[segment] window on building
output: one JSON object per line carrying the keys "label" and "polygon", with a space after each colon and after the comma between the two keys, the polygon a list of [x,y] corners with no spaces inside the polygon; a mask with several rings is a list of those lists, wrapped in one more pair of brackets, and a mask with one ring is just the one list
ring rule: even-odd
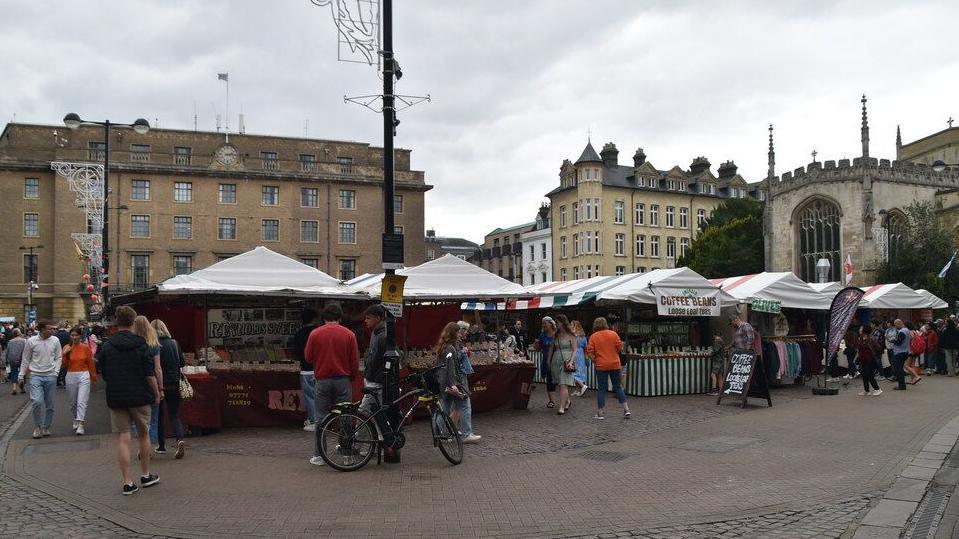
{"label": "window on building", "polygon": [[715,195],[716,193],[716,185],[711,183],[710,183],[708,187],[709,187],[708,191],[710,195]]}
{"label": "window on building", "polygon": [[231,184],[221,183],[218,187],[218,202],[222,204],[235,204],[237,201],[237,188],[236,184]]}
{"label": "window on building", "polygon": [[680,239],[680,256],[685,257],[689,248],[690,244],[690,239],[685,237]]}
{"label": "window on building", "polygon": [[270,171],[275,171],[279,169],[278,162],[278,156],[276,152],[266,151],[261,151],[260,156],[262,164],[263,169]]}
{"label": "window on building", "polygon": [[236,220],[235,218],[218,218],[218,240],[237,240]]}
{"label": "window on building", "polygon": [[640,273],[644,273],[648,270],[647,269],[646,267],[639,266],[641,267],[637,267],[637,272]]}
{"label": "window on building", "polygon": [[679,217],[680,228],[685,229],[689,229],[689,208],[683,207],[679,210]]}
{"label": "window on building", "polygon": [[634,221],[635,225],[645,225],[645,203],[636,203],[634,207]]}
{"label": "window on building", "polygon": [[757,190],[758,200],[763,201],[767,200],[766,199],[766,192],[762,190],[759,190],[758,192]]}
{"label": "window on building", "polygon": [[133,179],[131,183],[131,200],[140,201],[146,201],[150,200],[150,180],[137,179]]}
{"label": "window on building", "polygon": [[625,275],[626,270],[626,266],[616,266],[615,269],[615,274],[616,276],[620,276]]}
{"label": "window on building", "polygon": [[100,161],[104,160],[106,146],[103,142],[89,141],[88,144],[88,160],[95,161]]}
{"label": "window on building", "polygon": [[586,199],[584,203],[584,208],[585,214],[584,221],[588,222],[592,220],[592,199]]}
{"label": "window on building", "polygon": [[229,259],[236,255],[232,254],[220,254],[218,255],[217,256],[217,262],[221,262]]}
{"label": "window on building", "polygon": [[593,231],[589,231],[585,233],[585,248],[584,252],[587,254],[593,254]]}
{"label": "window on building", "polygon": [[579,203],[577,202],[573,202],[572,204],[573,222],[574,225],[578,224],[580,221],[579,207]]}
{"label": "window on building", "polygon": [[671,206],[666,206],[666,227],[671,228],[675,226],[675,207]]}
{"label": "window on building", "polygon": [[575,232],[572,237],[573,249],[573,256],[579,256],[581,249],[579,238],[580,234]]}
{"label": "window on building", "polygon": [[560,277],[561,281],[566,281],[568,277],[568,273],[567,268],[563,267],[565,268],[561,268],[560,273]]}
{"label": "window on building", "polygon": [[192,182],[175,182],[174,187],[174,202],[192,202]]}
{"label": "window on building", "polygon": [[193,256],[189,255],[173,255],[173,269],[174,275],[179,275],[192,273],[193,269]]}
{"label": "window on building", "polygon": [[578,266],[574,266],[573,269],[572,276],[573,274],[573,279],[576,280],[580,278],[580,267]]}
{"label": "window on building", "polygon": [[660,256],[659,243],[659,236],[650,236],[650,257],[657,258]]}
{"label": "window on building", "polygon": [[404,195],[394,195],[394,213],[398,214],[402,214],[404,210]]}
{"label": "window on building", "polygon": [[705,224],[706,218],[706,213],[704,209],[697,209],[697,227],[701,228]]}
{"label": "window on building", "polygon": [[300,242],[318,242],[318,221],[301,221],[301,233]]}
{"label": "window on building", "polygon": [[565,205],[560,206],[560,226],[562,227],[566,227],[567,225],[567,209]]}
{"label": "window on building", "polygon": [[279,186],[261,186],[261,203],[265,206],[275,206],[279,204]]}
{"label": "window on building", "polygon": [[337,157],[336,160],[339,166],[341,174],[352,174],[353,170],[353,159],[350,157]]}
{"label": "window on building", "polygon": [[394,228],[394,234],[404,235],[404,228],[403,226],[395,225]]}
{"label": "window on building", "polygon": [[540,244],[541,246],[541,258],[544,260],[548,259],[547,258],[547,243],[544,242]]}
{"label": "window on building", "polygon": [[659,226],[659,205],[654,204],[650,206],[650,226],[655,226],[653,227]]}
{"label": "window on building", "polygon": [[351,190],[339,190],[339,209],[355,209],[356,205],[356,198],[355,191]]}
{"label": "window on building", "polygon": [[529,252],[530,260],[535,261],[536,258],[535,253],[535,245],[530,244],[532,245],[529,245]]}
{"label": "window on building", "polygon": [[622,201],[615,201],[614,206],[614,224],[625,224],[625,203]]}
{"label": "window on building", "polygon": [[536,284],[536,277],[535,273],[530,273],[529,276],[529,284]]}
{"label": "window on building", "polygon": [[318,207],[318,188],[301,188],[301,207]]}
{"label": "window on building", "polygon": [[601,253],[600,246],[601,245],[600,238],[600,232],[596,231],[594,235],[594,248],[593,252],[596,254],[600,254]]}
{"label": "window on building", "polygon": [[561,258],[566,259],[568,254],[567,247],[567,236],[560,236],[560,248]]}
{"label": "window on building", "polygon": [[585,277],[588,278],[592,278],[593,276],[593,269],[592,265],[587,265],[586,268]]}
{"label": "window on building", "polygon": [[25,254],[23,257],[23,282],[25,283],[36,282],[38,278],[37,270],[38,260],[38,254]]}
{"label": "window on building", "polygon": [[174,216],[174,224],[173,239],[192,239],[192,217],[188,216]]}
{"label": "window on building", "polygon": [[635,244],[635,257],[646,257],[646,235],[636,235]]}
{"label": "window on building", "polygon": [[261,239],[264,241],[279,241],[279,220],[273,219],[263,219],[261,222]]}
{"label": "window on building", "polygon": [[130,236],[133,238],[150,238],[150,215],[135,215],[131,215],[131,227]]}
{"label": "window on building", "polygon": [[593,221],[600,221],[600,199],[596,198],[598,199],[593,199]]}
{"label": "window on building", "polygon": [[150,159],[150,153],[151,149],[150,145],[140,144],[131,144],[131,161],[140,162],[148,162]]}
{"label": "window on building", "polygon": [[431,248],[427,250],[427,260],[433,260],[436,258],[435,253],[435,249]]}
{"label": "window on building", "polygon": [[356,276],[356,259],[341,259],[339,262],[339,278],[344,281],[354,279]]}
{"label": "window on building", "polygon": [[666,254],[667,258],[676,259],[676,239],[673,237],[668,237],[666,243]]}
{"label": "window on building", "polygon": [[31,199],[38,199],[39,197],[40,186],[39,183],[39,178],[26,178],[24,185],[24,198]]}
{"label": "window on building", "polygon": [[356,222],[339,222],[339,243],[344,244],[356,244]]}
{"label": "window on building", "polygon": [[299,154],[299,159],[302,172],[316,172],[316,156],[312,154]]}
{"label": "window on building", "polygon": [[180,146],[174,148],[174,160],[175,164],[180,165],[190,165],[192,161],[192,148],[188,147],[178,147]]}
{"label": "window on building", "polygon": [[547,280],[547,274],[546,272],[542,272],[541,275],[541,282],[545,283]]}
{"label": "window on building", "polygon": [[143,254],[136,254],[131,255],[132,277],[132,286],[137,289],[147,288],[149,285],[150,256]]}
{"label": "window on building", "polygon": [[830,264],[828,281],[838,281],[842,270],[841,243],[841,220],[839,208],[831,202],[817,198],[807,203],[797,213],[799,217],[796,224],[799,238],[799,255],[800,277],[807,282],[816,282],[816,264],[821,259],[827,259]]}
{"label": "window on building", "polygon": [[617,233],[615,236],[615,256],[625,256],[625,234]]}
{"label": "window on building", "polygon": [[317,269],[318,269],[318,259],[313,257],[307,257],[305,258],[301,258],[300,261],[304,264],[312,268]]}
{"label": "window on building", "polygon": [[39,237],[39,213],[25,213],[24,216],[23,235],[27,237]]}

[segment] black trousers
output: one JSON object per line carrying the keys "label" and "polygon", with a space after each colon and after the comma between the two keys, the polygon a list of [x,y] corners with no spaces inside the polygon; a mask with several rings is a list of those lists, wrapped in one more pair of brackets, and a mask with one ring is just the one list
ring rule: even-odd
{"label": "black trousers", "polygon": [[873,389],[879,390],[879,385],[876,379],[876,374],[877,366],[875,361],[871,361],[867,362],[861,362],[862,378],[865,392],[868,392]]}

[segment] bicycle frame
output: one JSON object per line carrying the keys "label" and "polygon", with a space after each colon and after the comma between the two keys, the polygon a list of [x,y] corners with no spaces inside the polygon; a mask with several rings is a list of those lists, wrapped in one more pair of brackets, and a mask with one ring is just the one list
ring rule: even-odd
{"label": "bicycle frame", "polygon": [[[366,420],[358,426],[356,430],[372,421],[377,433],[377,443],[382,446],[385,439],[383,425],[390,426],[389,434],[402,433],[404,425],[414,410],[421,405],[438,402],[438,398],[423,389],[416,389],[402,395],[385,406],[380,405],[378,410],[368,416]],[[386,412],[398,407],[403,400],[416,395],[417,399],[403,415],[397,427],[393,428],[386,420]],[[358,403],[341,403],[333,407],[330,413],[339,414],[346,409],[357,410],[359,406]],[[377,405],[379,405],[378,399],[375,399]]]}

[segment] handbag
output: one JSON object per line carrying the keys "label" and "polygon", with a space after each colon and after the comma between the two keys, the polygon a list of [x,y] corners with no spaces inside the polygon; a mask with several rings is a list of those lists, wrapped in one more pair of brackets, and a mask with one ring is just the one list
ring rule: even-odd
{"label": "handbag", "polygon": [[188,379],[183,375],[181,374],[178,385],[180,396],[182,401],[186,401],[192,399],[194,396],[194,390]]}
{"label": "handbag", "polygon": [[[569,373],[573,373],[577,371],[574,358],[570,358],[563,361],[563,371]],[[557,346],[556,350],[560,352],[561,359],[562,361],[562,351],[561,347]]]}

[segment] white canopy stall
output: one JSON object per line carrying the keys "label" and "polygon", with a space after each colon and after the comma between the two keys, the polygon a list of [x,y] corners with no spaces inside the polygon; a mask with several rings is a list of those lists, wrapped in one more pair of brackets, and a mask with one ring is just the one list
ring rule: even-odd
{"label": "white canopy stall", "polygon": [[859,305],[860,308],[879,309],[924,309],[929,308],[930,299],[901,283],[880,284],[864,288],[865,293]]}
{"label": "white canopy stall", "polygon": [[933,294],[927,290],[923,289],[917,289],[915,292],[925,297],[929,302],[926,308],[937,309],[946,309],[950,306],[946,301]]}
{"label": "white canopy stall", "polygon": [[[431,301],[474,299],[488,299],[521,297],[529,294],[522,286],[507,280],[450,254],[417,266],[398,270],[397,275],[407,276],[404,288],[404,297],[412,300]],[[367,274],[347,282],[348,286],[361,290],[375,299],[379,297],[383,274]]]}
{"label": "white canopy stall", "polygon": [[764,300],[778,302],[783,308],[790,308],[820,310],[829,310],[832,298],[814,289],[809,285],[790,272],[765,272],[750,275],[709,280],[714,284],[719,286],[742,303],[749,303],[755,300]]}
{"label": "white canopy stall", "polygon": [[820,283],[808,283],[808,286],[817,291],[827,296],[831,300],[838,292],[842,290],[842,287],[839,282],[833,281],[834,282]]}

